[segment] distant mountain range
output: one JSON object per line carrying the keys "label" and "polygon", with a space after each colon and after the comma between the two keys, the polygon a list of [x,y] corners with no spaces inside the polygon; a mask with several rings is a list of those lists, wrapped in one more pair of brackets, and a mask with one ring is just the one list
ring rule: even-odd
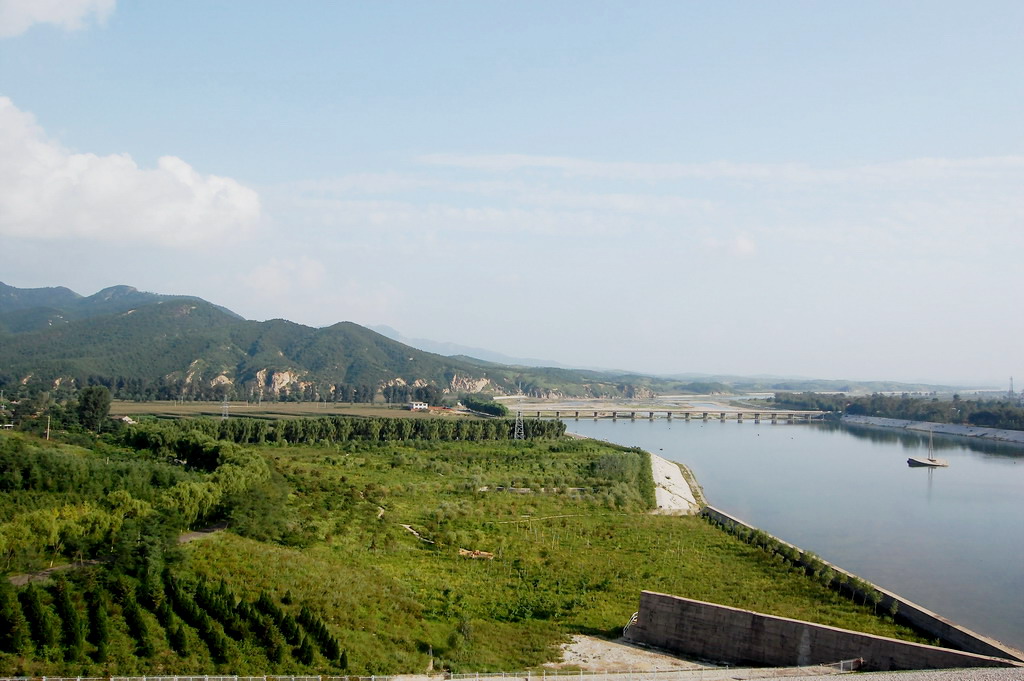
{"label": "distant mountain range", "polygon": [[553,369],[509,366],[469,357],[449,357],[419,350],[353,323],[343,322],[324,328],[312,328],[284,320],[252,321],[200,298],[147,293],[128,286],[114,286],[85,298],[65,287],[21,289],[0,283],[0,386],[34,385],[47,389],[98,383],[111,386],[119,396],[146,398],[189,397],[203,399],[266,397],[301,399],[365,398],[390,387],[397,397],[415,389],[429,387],[443,393],[478,392],[508,393],[520,390],[534,396],[629,397],[652,393],[648,378]]}
{"label": "distant mountain range", "polygon": [[[200,298],[143,292],[129,286],[114,286],[84,297],[65,287],[22,289],[0,283],[0,388],[31,386],[52,391],[95,383],[107,385],[119,396],[130,399],[220,399],[279,398],[313,400],[365,400],[382,393],[393,399],[406,399],[418,390],[434,395],[479,392],[511,395],[521,390],[532,397],[606,397],[641,398],[659,394],[761,390],[858,390],[858,384],[850,382],[729,378],[702,376],[656,377],[627,372],[603,371],[534,365],[540,361],[513,358],[455,344],[405,339],[395,330],[383,326],[386,335],[347,321],[318,329],[283,320],[252,321]],[[871,390],[922,390],[925,386],[879,382]]]}
{"label": "distant mountain range", "polygon": [[462,345],[452,342],[437,341],[420,338],[408,338],[392,327],[384,325],[370,325],[369,328],[391,339],[418,349],[446,356],[464,356],[499,364],[533,367],[576,368],[582,367],[570,367],[554,361],[531,358],[518,358],[481,348]]}

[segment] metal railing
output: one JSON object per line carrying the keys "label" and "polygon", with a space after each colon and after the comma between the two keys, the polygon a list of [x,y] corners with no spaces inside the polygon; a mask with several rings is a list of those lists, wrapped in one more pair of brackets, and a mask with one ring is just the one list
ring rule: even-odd
{"label": "metal railing", "polygon": [[[863,664],[863,658],[833,663],[799,667],[773,668],[746,668],[723,666],[706,666],[683,669],[678,668],[620,671],[550,670],[515,672],[441,673],[425,675],[437,680],[466,681],[480,679],[505,679],[509,681],[544,681],[548,679],[569,681],[574,678],[589,681],[724,681],[848,673],[859,670]],[[184,675],[178,676],[163,675],[155,676],[69,677],[0,677],[0,681],[401,681],[404,675],[340,676],[282,676]]]}

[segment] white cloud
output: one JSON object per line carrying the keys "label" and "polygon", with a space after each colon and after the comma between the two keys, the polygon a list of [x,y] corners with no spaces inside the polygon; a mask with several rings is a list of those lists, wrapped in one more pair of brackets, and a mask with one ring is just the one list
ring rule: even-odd
{"label": "white cloud", "polygon": [[838,168],[825,168],[796,163],[745,163],[720,161],[701,163],[651,163],[595,161],[577,158],[512,154],[478,155],[452,154],[423,155],[417,159],[421,164],[498,173],[511,173],[528,170],[557,171],[564,176],[643,181],[700,180],[720,180],[751,181],[773,184],[818,183],[842,183],[853,182],[882,185],[894,182],[920,182],[961,177],[1001,177],[1011,173],[1019,177],[1024,171],[1024,156],[1014,156],[959,159],[929,158]]}
{"label": "white cloud", "polygon": [[0,0],[0,38],[17,36],[25,32],[34,25],[40,23],[54,24],[66,30],[81,30],[92,20],[102,25],[115,8],[116,0]]}
{"label": "white cloud", "polygon": [[262,214],[259,194],[230,178],[201,174],[180,158],[169,156],[160,158],[155,169],[142,169],[126,154],[103,156],[70,152],[45,134],[29,113],[18,110],[8,98],[0,97],[0,234],[10,237],[53,239],[75,237],[103,240],[132,240],[174,246],[185,246],[237,235],[254,227]]}
{"label": "white cloud", "polygon": [[304,290],[321,288],[325,283],[326,268],[321,261],[303,256],[296,258],[272,258],[260,263],[240,277],[243,283],[262,297],[278,297],[286,299]]}
{"label": "white cloud", "polygon": [[713,251],[723,252],[734,257],[745,258],[753,256],[757,250],[755,241],[747,234],[743,233],[727,238],[723,238],[712,236],[705,237],[702,242],[706,248]]}
{"label": "white cloud", "polygon": [[[329,325],[345,319],[373,320],[387,318],[403,295],[396,286],[373,277],[365,282],[354,276],[341,276],[320,259],[302,255],[294,257],[272,257],[257,264],[236,278],[244,290],[253,293],[244,297],[250,301],[258,301],[258,308],[250,313],[259,316],[261,310],[287,310],[285,317],[292,320],[301,319],[306,323],[316,325]],[[358,268],[346,261],[341,267],[343,271],[350,273]]]}

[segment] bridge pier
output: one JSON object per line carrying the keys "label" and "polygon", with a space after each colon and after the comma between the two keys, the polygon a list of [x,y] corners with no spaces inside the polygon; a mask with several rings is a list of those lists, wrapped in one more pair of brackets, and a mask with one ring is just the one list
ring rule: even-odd
{"label": "bridge pier", "polygon": [[667,420],[670,421],[672,420],[672,414],[671,410],[666,412],[667,416]]}
{"label": "bridge pier", "polygon": [[703,412],[702,414],[704,422],[705,421],[707,421],[709,416],[708,412]]}
{"label": "bridge pier", "polygon": [[771,420],[772,424],[777,424],[777,415],[774,413],[772,413],[771,416]]}
{"label": "bridge pier", "polygon": [[560,419],[560,413],[557,409],[555,412],[555,418],[556,420]]}
{"label": "bridge pier", "polygon": [[760,413],[754,413],[753,418],[754,416],[754,422],[756,423],[760,423]]}
{"label": "bridge pier", "polygon": [[637,412],[634,411],[630,412],[630,418],[631,420],[635,420],[636,418],[636,413]]}
{"label": "bridge pier", "polygon": [[690,412],[686,412],[685,415],[685,419],[687,422],[691,420],[691,416]]}
{"label": "bridge pier", "polygon": [[612,420],[615,421],[617,420],[617,411],[612,410]]}
{"label": "bridge pier", "polygon": [[742,423],[743,419],[743,413],[741,412],[737,412],[737,423]]}
{"label": "bridge pier", "polygon": [[720,421],[724,422],[726,419],[726,414],[725,412],[721,412],[720,415]]}
{"label": "bridge pier", "polygon": [[652,411],[650,412],[649,413],[649,420],[653,420],[654,418],[654,412]]}
{"label": "bridge pier", "polygon": [[578,422],[580,413],[577,409],[577,411],[575,411],[575,420],[577,420]]}

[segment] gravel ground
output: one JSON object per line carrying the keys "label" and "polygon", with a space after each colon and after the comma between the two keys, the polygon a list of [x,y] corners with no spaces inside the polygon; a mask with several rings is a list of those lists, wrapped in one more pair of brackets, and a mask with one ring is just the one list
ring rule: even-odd
{"label": "gravel ground", "polygon": [[[583,681],[729,681],[739,679],[785,678],[799,677],[802,681],[825,680],[834,681],[839,671],[826,667],[784,668],[727,668],[681,658],[652,649],[631,644],[621,640],[611,641],[588,636],[578,635],[562,647],[563,653],[561,662],[544,665],[548,669],[554,671],[567,667],[584,670]],[[1001,669],[979,668],[971,669],[920,671],[857,673],[856,678],[868,681],[996,681],[1024,680],[1024,668]],[[529,681],[539,681],[540,674],[533,674]],[[608,672],[607,677],[599,672]]]}

